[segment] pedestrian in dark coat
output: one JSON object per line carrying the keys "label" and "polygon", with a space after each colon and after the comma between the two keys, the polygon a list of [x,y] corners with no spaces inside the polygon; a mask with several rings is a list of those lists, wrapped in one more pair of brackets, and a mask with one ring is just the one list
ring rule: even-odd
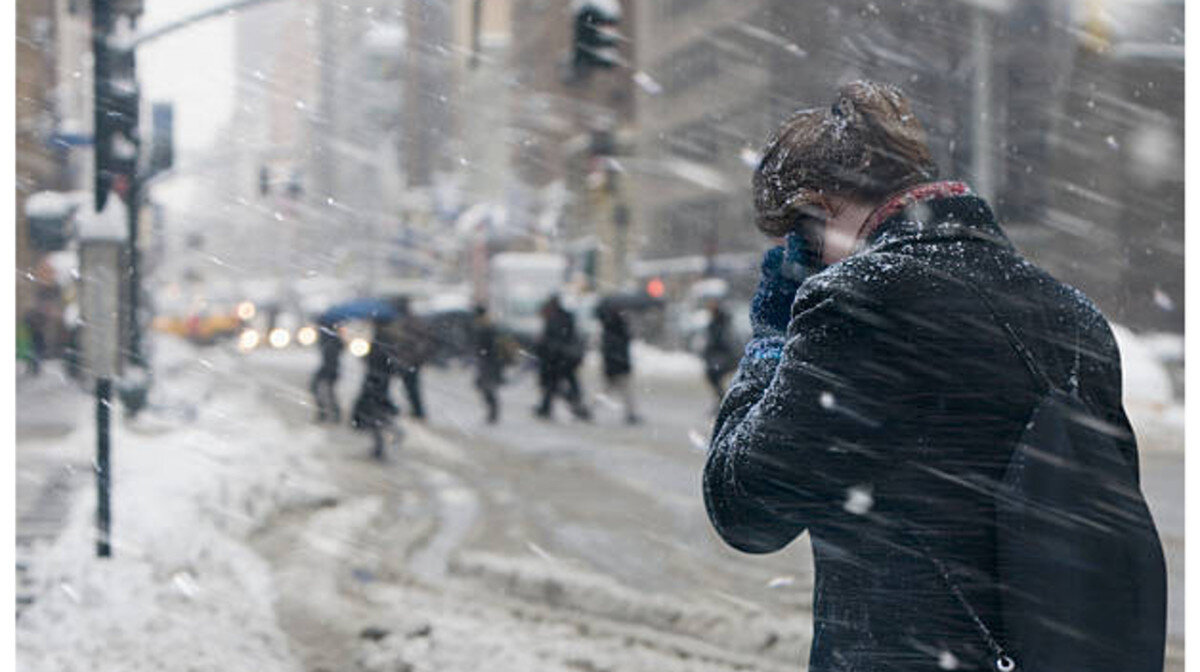
{"label": "pedestrian in dark coat", "polygon": [[576,330],[574,317],[562,307],[557,296],[552,296],[543,304],[542,313],[544,321],[543,331],[536,347],[539,360],[539,380],[543,393],[542,402],[535,410],[536,416],[544,418],[551,418],[553,398],[563,396],[569,404],[574,415],[579,419],[590,420],[590,411],[582,401],[582,390],[578,381],[577,371],[584,357],[585,347]]}
{"label": "pedestrian in dark coat", "polygon": [[609,390],[617,392],[622,397],[625,413],[625,419],[628,424],[635,424],[641,421],[637,412],[632,381],[631,334],[628,321],[622,311],[614,307],[602,305],[598,307],[595,314],[601,324],[601,352],[605,379]]}
{"label": "pedestrian in dark coat", "polygon": [[370,349],[366,357],[366,371],[360,392],[353,409],[352,424],[357,429],[371,432],[373,440],[373,455],[378,458],[383,458],[386,430],[393,423],[400,410],[390,397],[390,381],[394,370],[395,326],[391,320],[375,319],[373,337]]}
{"label": "pedestrian in dark coat", "polygon": [[729,373],[736,368],[738,357],[731,338],[730,317],[721,306],[719,300],[713,299],[708,306],[710,318],[705,333],[705,343],[702,356],[704,362],[706,379],[719,402],[724,396],[724,382]]}
{"label": "pedestrian in dark coat", "polygon": [[321,320],[318,325],[318,351],[321,359],[320,364],[310,382],[310,388],[317,406],[317,422],[326,422],[341,423],[341,409],[336,397],[336,385],[340,372],[340,360],[344,345],[336,325],[326,320]]}
{"label": "pedestrian in dark coat", "polygon": [[490,424],[498,423],[500,411],[497,390],[503,382],[503,371],[506,359],[503,347],[503,342],[485,307],[479,305],[475,310],[474,331],[473,335],[476,370],[475,383],[483,398],[487,411],[486,421]]}
{"label": "pedestrian in dark coat", "polygon": [[416,419],[424,419],[425,413],[421,390],[420,371],[433,352],[433,337],[425,321],[411,311],[408,299],[402,296],[394,302],[397,312],[394,328],[388,332],[394,335],[394,342],[391,348],[394,368],[393,373],[398,376],[403,383],[410,406],[412,416]]}
{"label": "pedestrian in dark coat", "polygon": [[[759,228],[787,242],[767,252],[752,309],[753,337],[719,412],[704,472],[703,491],[710,519],[723,540],[748,554],[777,551],[808,530],[815,564],[811,671],[993,669],[992,653],[959,598],[971,604],[984,624],[1001,621],[994,502],[986,486],[999,480],[1040,391],[976,290],[983,292],[1057,384],[1074,389],[1121,442],[1130,467],[1137,469],[1136,442],[1122,405],[1120,356],[1109,325],[1089,299],[1026,260],[1007,239],[987,203],[961,182],[938,182],[923,131],[902,94],[892,87],[858,82],[843,87],[833,108],[798,112],[770,139],[754,178]],[[957,597],[929,558],[939,558],[962,589]]]}

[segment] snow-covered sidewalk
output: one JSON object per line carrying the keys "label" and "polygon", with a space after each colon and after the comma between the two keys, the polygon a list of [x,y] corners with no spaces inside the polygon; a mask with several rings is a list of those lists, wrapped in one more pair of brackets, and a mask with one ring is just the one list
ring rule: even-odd
{"label": "snow-covered sidewalk", "polygon": [[[113,423],[113,558],[100,560],[95,556],[94,489],[85,488],[56,542],[31,554],[36,601],[21,615],[16,632],[18,667],[23,670],[301,670],[273,616],[274,591],[268,565],[245,545],[247,535],[290,498],[320,497],[320,485],[301,482],[305,459],[294,448],[311,428],[292,429],[259,411],[252,386],[222,390],[222,396],[203,407],[194,423],[174,426],[147,419],[131,424]],[[84,423],[55,447],[75,460],[91,461],[95,438],[91,423]],[[193,360],[198,375],[208,368]]]}

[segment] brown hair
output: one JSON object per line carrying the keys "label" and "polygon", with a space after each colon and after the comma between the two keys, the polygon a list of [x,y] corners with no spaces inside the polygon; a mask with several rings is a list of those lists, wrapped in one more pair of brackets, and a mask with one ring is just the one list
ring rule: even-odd
{"label": "brown hair", "polygon": [[823,195],[836,195],[868,202],[877,201],[900,189],[935,178],[937,173],[928,145],[925,131],[911,109],[909,101],[896,86],[856,80],[840,88],[836,101],[829,109],[800,110],[783,123],[767,143],[753,178],[753,186],[758,228],[769,235],[781,236],[799,228],[805,217],[821,204]]}

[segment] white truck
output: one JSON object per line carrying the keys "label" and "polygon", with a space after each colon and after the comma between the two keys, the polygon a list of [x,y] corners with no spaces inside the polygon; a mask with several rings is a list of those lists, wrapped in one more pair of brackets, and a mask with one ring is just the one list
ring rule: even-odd
{"label": "white truck", "polygon": [[523,252],[505,252],[494,255],[489,262],[488,294],[490,309],[495,323],[528,344],[536,339],[542,327],[542,322],[539,311],[545,300],[552,295],[561,294],[568,266],[567,259],[562,254]]}

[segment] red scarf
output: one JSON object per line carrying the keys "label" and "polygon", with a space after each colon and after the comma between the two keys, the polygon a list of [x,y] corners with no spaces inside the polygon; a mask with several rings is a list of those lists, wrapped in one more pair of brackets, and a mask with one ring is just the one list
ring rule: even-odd
{"label": "red scarf", "polygon": [[901,191],[890,197],[867,218],[857,235],[859,245],[865,240],[885,221],[897,213],[917,203],[943,198],[947,198],[971,193],[969,186],[959,181],[941,181],[920,184]]}

